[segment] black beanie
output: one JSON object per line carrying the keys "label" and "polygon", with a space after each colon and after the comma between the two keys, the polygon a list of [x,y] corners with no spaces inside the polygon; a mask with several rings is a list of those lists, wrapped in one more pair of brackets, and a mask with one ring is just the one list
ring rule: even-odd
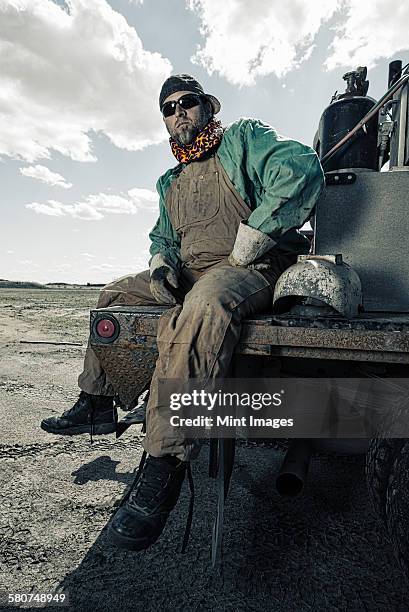
{"label": "black beanie", "polygon": [[163,84],[159,96],[159,106],[162,110],[162,106],[167,97],[178,91],[190,91],[202,96],[210,101],[212,105],[214,114],[219,112],[221,106],[219,100],[213,96],[205,93],[201,84],[191,76],[187,74],[171,75]]}

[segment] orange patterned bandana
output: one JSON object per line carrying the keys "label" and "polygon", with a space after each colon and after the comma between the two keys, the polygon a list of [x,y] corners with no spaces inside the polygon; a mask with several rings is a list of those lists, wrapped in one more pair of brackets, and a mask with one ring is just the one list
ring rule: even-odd
{"label": "orange patterned bandana", "polygon": [[180,163],[188,163],[202,157],[205,153],[218,145],[222,139],[223,129],[220,121],[213,119],[207,124],[190,145],[180,145],[172,138],[169,139],[172,152],[176,158]]}

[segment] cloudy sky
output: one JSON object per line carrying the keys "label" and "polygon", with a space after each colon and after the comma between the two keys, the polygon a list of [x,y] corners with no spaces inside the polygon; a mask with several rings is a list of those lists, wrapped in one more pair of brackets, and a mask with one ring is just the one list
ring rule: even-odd
{"label": "cloudy sky", "polygon": [[0,278],[49,282],[102,282],[147,268],[149,242],[147,234],[156,221],[158,204],[154,186],[159,175],[176,163],[171,154],[157,102],[160,85],[172,73],[187,72],[195,75],[209,93],[213,93],[223,102],[220,117],[225,125],[242,116],[258,117],[274,126],[280,133],[311,144],[320,115],[336,89],[343,91],[343,73],[362,64],[369,67],[370,95],[378,99],[387,87],[388,62],[397,58],[409,62],[409,2],[376,0],[108,0],[0,0],[0,169],[1,199]]}

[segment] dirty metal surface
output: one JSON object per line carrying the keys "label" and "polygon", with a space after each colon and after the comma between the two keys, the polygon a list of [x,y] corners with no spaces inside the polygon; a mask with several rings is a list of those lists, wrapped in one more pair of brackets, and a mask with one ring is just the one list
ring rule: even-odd
{"label": "dirty metal surface", "polygon": [[409,362],[409,332],[390,332],[367,330],[358,330],[328,329],[293,327],[280,327],[269,324],[265,325],[255,325],[251,323],[246,323],[243,328],[241,342],[250,346],[262,344],[271,347],[269,354],[276,355],[315,357],[334,359],[353,359],[361,360],[369,359],[396,362]]}
{"label": "dirty metal surface", "polygon": [[[256,318],[246,320],[243,324],[241,339],[236,352],[243,354],[248,354],[366,361],[366,360],[390,363],[409,363],[409,315],[396,313],[366,314],[350,320],[334,317],[319,318],[312,320],[308,318],[270,315],[260,315]],[[110,346],[130,350],[138,346],[155,349],[155,341],[158,317],[167,309],[164,307],[113,307],[91,311],[91,319],[104,311],[116,317],[121,327],[121,331],[118,337]],[[92,337],[92,347],[99,346],[98,338]]]}
{"label": "dirty metal surface", "polygon": [[275,286],[273,303],[277,313],[285,313],[289,311],[289,306],[295,302],[297,296],[318,300],[330,307],[345,317],[352,317],[357,314],[362,303],[362,293],[361,282],[355,270],[343,262],[341,254],[333,255],[302,255],[298,257],[298,261],[282,273]]}
{"label": "dirty metal surface", "polygon": [[362,283],[363,305],[367,311],[390,311],[399,312],[408,310],[409,280],[409,260],[406,255],[409,248],[409,219],[407,212],[409,173],[405,170],[389,172],[358,172],[355,184],[340,186],[328,186],[318,203],[315,218],[315,250],[316,254],[342,253],[344,261],[350,265],[358,274]]}
{"label": "dirty metal surface", "polygon": [[158,355],[157,349],[153,346],[128,342],[119,347],[113,347],[105,345],[92,346],[104,370],[118,393],[121,405],[125,409],[131,409],[136,405],[138,396],[143,392],[150,383],[153,373]]}

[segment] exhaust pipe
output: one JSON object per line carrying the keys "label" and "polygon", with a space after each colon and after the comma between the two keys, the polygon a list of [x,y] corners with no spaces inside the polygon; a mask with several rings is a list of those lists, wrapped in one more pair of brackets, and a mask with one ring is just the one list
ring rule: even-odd
{"label": "exhaust pipe", "polygon": [[312,450],[311,440],[307,439],[297,439],[292,441],[285,457],[279,473],[276,479],[276,489],[280,495],[294,497],[301,493],[305,483],[308,471]]}

